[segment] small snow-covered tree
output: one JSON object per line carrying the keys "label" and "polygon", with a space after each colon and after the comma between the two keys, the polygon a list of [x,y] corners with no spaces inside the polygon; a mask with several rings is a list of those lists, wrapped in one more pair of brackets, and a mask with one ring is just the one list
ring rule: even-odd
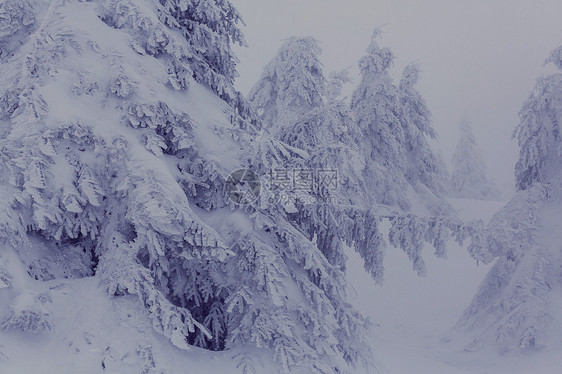
{"label": "small snow-covered tree", "polygon": [[471,126],[469,119],[466,115],[460,123],[459,129],[460,133],[457,145],[452,161],[452,173],[450,183],[450,192],[451,196],[460,198],[495,199],[499,198],[499,191],[493,182],[489,180],[486,174],[486,167],[484,161],[481,156]]}
{"label": "small snow-covered tree", "polygon": [[326,81],[322,72],[322,65],[319,60],[320,49],[316,40],[310,37],[300,38],[293,37],[287,40],[281,47],[276,56],[266,67],[261,77],[249,93],[249,99],[266,126],[272,127],[281,134],[283,127],[292,124],[302,116],[322,105],[323,97],[326,85]]}

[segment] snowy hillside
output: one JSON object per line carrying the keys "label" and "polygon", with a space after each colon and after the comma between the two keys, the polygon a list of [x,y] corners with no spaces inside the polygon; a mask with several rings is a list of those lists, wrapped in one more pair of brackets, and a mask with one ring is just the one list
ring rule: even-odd
{"label": "snowy hillside", "polygon": [[[236,349],[224,352],[209,352],[195,347],[186,352],[177,348],[152,330],[150,321],[135,297],[110,299],[99,289],[96,278],[88,278],[77,281],[58,280],[39,282],[28,278],[21,262],[13,252],[4,248],[2,266],[10,268],[14,277],[14,291],[0,293],[3,305],[21,289],[26,289],[27,299],[42,298],[56,328],[52,333],[39,335],[12,331],[0,333],[0,368],[2,373],[133,373],[150,372],[175,373],[184,372],[186,367],[195,372],[208,374],[223,373],[242,373],[237,363],[242,352]],[[499,356],[492,352],[477,353],[464,351],[465,338],[452,328],[491,266],[478,266],[462,247],[451,247],[447,261],[436,259],[428,261],[428,277],[421,278],[407,269],[408,261],[402,253],[395,251],[388,253],[386,264],[388,275],[383,287],[374,283],[362,268],[360,258],[350,253],[350,281],[353,288],[351,302],[372,321],[371,342],[376,353],[377,369],[371,372],[379,373],[462,374],[493,373],[497,374],[556,373],[559,366],[559,348],[533,356]],[[504,204],[467,200],[451,200],[452,204],[464,219],[480,218],[487,221]],[[275,366],[264,351],[251,350],[246,359],[252,363],[258,373],[272,373]],[[365,372],[358,368],[357,373]]]}
{"label": "snowy hillside", "polygon": [[[246,99],[235,87],[238,60],[232,46],[245,46],[242,17],[229,0],[0,0],[0,373],[265,373],[332,374],[372,372],[391,373],[517,372],[534,366],[535,373],[550,372],[562,347],[559,221],[562,204],[559,131],[561,74],[542,78],[521,111],[521,122],[514,133],[522,150],[516,167],[517,193],[508,203],[444,198],[449,195],[474,199],[495,199],[497,190],[487,178],[470,129],[465,125],[451,178],[434,144],[438,137],[426,99],[417,88],[422,71],[419,63],[404,64],[395,77],[393,50],[381,45],[381,28],[376,28],[358,64],[360,78],[350,99],[341,96],[344,86],[351,83],[348,70],[327,73],[321,60],[321,43],[311,36],[285,39]],[[548,60],[562,68],[558,49]]]}
{"label": "snowy hillside", "polygon": [[[137,298],[130,296],[111,300],[99,286],[99,279],[95,277],[69,281],[55,280],[44,282],[35,281],[28,278],[23,265],[14,253],[3,247],[2,265],[10,269],[14,277],[11,290],[0,293],[3,316],[7,313],[6,307],[15,301],[22,309],[34,305],[38,313],[48,312],[50,321],[54,327],[52,331],[42,334],[9,330],[0,333],[0,373],[88,373],[180,373],[187,369],[201,373],[238,373],[236,366],[239,352],[235,350],[222,353],[212,353],[195,347],[188,351],[178,349],[154,330],[151,322]],[[265,372],[267,357],[256,350],[251,359],[258,372]],[[40,305],[34,302],[39,299]]]}
{"label": "snowy hillside", "polygon": [[[404,271],[407,261],[401,253],[392,251],[387,254],[386,266],[388,277],[382,287],[369,282],[367,276],[361,271],[358,258],[351,263],[350,279],[356,292],[353,301],[360,311],[369,317],[374,326],[372,336],[378,363],[378,373],[463,374],[525,374],[529,373],[550,374],[558,372],[560,365],[560,352],[562,348],[560,341],[554,343],[546,350],[532,354],[509,354],[501,355],[492,349],[485,348],[475,352],[465,349],[474,335],[473,331],[466,332],[454,327],[459,317],[470,302],[492,265],[477,265],[463,247],[451,246],[446,260],[428,258],[428,275],[422,278]],[[453,199],[451,203],[463,219],[482,219],[487,222],[503,206],[504,202],[491,202],[475,200]],[[552,316],[560,316],[560,312],[553,312]],[[561,335],[554,332],[553,337]]]}

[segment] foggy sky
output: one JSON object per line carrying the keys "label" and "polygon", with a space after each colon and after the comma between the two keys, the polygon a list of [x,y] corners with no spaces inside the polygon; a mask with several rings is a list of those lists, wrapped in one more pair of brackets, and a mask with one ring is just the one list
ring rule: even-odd
{"label": "foggy sky", "polygon": [[356,63],[365,51],[374,27],[382,26],[383,34],[380,44],[391,48],[396,56],[394,74],[397,79],[405,62],[416,60],[422,64],[422,78],[418,86],[434,116],[434,126],[439,134],[438,146],[446,163],[449,164],[458,137],[458,124],[465,111],[472,121],[476,137],[488,166],[488,173],[505,192],[513,190],[513,167],[517,159],[518,147],[510,137],[518,121],[518,112],[534,86],[537,77],[556,70],[542,65],[550,51],[562,44],[562,2],[553,0],[369,0],[231,0],[243,16],[247,26],[243,28],[250,48],[236,48],[236,53],[240,60],[237,87],[246,94],[259,77],[264,66],[274,55],[283,41],[292,36],[312,36],[320,41],[323,52],[321,59],[327,72],[352,67],[355,82],[345,91],[349,95],[358,81]]}

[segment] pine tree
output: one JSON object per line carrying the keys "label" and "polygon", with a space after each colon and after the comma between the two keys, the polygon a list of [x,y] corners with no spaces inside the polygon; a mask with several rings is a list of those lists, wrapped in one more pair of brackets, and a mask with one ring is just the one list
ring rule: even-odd
{"label": "pine tree", "polygon": [[285,126],[292,124],[301,117],[322,105],[324,92],[326,88],[326,82],[322,72],[322,65],[318,58],[321,51],[316,40],[310,37],[300,38],[293,37],[287,40],[282,46],[275,57],[266,67],[260,79],[249,93],[249,99],[266,126],[274,127],[277,132],[282,133]]}
{"label": "pine tree", "polygon": [[392,51],[388,48],[382,48],[377,44],[381,31],[376,29],[365,55],[359,62],[361,80],[352,97],[351,108],[355,120],[364,138],[362,142],[363,153],[368,157],[364,174],[364,178],[374,191],[372,203],[392,205],[407,211],[411,206],[412,202],[408,196],[410,188],[420,195],[421,200],[435,200],[428,207],[432,214],[446,208],[446,203],[441,199],[443,179],[446,174],[445,168],[437,155],[432,151],[427,142],[427,137],[435,137],[435,132],[431,126],[431,115],[422,97],[414,88],[419,76],[419,69],[417,65],[409,65],[404,71],[399,86],[395,85],[390,72],[394,59]]}
{"label": "pine tree", "polygon": [[[329,81],[324,78],[319,59],[319,50],[300,48],[303,39],[291,38],[267,66],[264,73],[253,89],[253,100],[264,121],[264,125],[281,144],[304,151],[301,161],[295,166],[312,172],[325,169],[337,170],[338,187],[334,190],[318,190],[306,192],[283,191],[285,195],[298,203],[285,207],[292,222],[308,235],[332,264],[345,270],[345,246],[350,246],[360,254],[364,261],[366,271],[377,281],[382,281],[384,272],[383,259],[387,243],[381,230],[381,221],[388,219],[391,223],[391,244],[404,250],[412,261],[414,270],[423,276],[426,269],[420,254],[426,241],[435,247],[437,256],[445,257],[445,244],[451,235],[460,238],[459,222],[442,210],[443,201],[435,196],[434,216],[425,217],[380,204],[387,201],[381,197],[386,188],[391,194],[392,172],[379,158],[365,153],[369,146],[345,101],[339,97],[343,86],[350,79],[345,71],[331,74]],[[414,65],[407,68],[400,87],[391,86],[397,95],[388,104],[396,111],[398,123],[407,135],[397,146],[407,155],[411,172],[393,169],[405,189],[408,183],[418,191],[432,187],[437,191],[442,188],[444,166],[428,145],[425,136],[435,136],[430,124],[430,115],[421,96],[413,87],[418,77],[418,67]],[[291,97],[285,90],[292,92],[297,86],[300,97],[317,97],[317,99],[296,101],[291,105],[292,117],[279,118],[277,114],[288,112],[286,102],[271,100],[276,97]],[[308,65],[317,67],[313,76],[302,65],[302,61],[309,61]],[[367,179],[369,167],[379,175],[379,180]],[[283,163],[269,162],[271,168],[282,167]],[[402,196],[402,204],[406,207],[409,202]],[[372,101],[388,99],[367,97]],[[290,50],[291,59],[284,58]],[[374,44],[374,53],[380,53]],[[363,82],[365,89],[372,87]],[[290,81],[290,85],[277,84]],[[387,83],[392,84],[387,74]],[[326,87],[321,92],[317,87]],[[322,92],[322,96],[314,96]]]}
{"label": "pine tree", "polygon": [[411,63],[404,68],[399,85],[399,101],[402,112],[402,123],[405,134],[406,152],[408,160],[407,164],[406,177],[409,183],[415,186],[425,186],[440,197],[445,191],[445,184],[448,176],[446,168],[439,155],[433,151],[428,143],[428,139],[437,139],[437,134],[432,125],[432,118],[431,113],[427,107],[424,99],[415,87],[420,77],[421,70],[419,63]]}
{"label": "pine tree", "polygon": [[406,194],[406,183],[400,172],[406,168],[405,154],[403,147],[405,143],[405,136],[400,120],[398,101],[398,90],[392,81],[389,70],[392,65],[394,56],[390,49],[379,47],[377,40],[380,35],[380,30],[376,29],[365,55],[359,62],[361,80],[352,97],[351,106],[355,120],[365,139],[363,143],[363,151],[367,158],[367,166],[365,170],[365,179],[369,185],[375,186],[375,198],[377,203],[396,205],[402,208],[408,208],[409,204]]}
{"label": "pine tree", "polygon": [[459,125],[460,133],[459,140],[452,160],[453,168],[450,185],[450,192],[452,196],[460,198],[495,199],[499,198],[499,191],[491,181],[487,178],[485,164],[480,155],[474,135],[468,117],[465,116]]}
{"label": "pine tree", "polygon": [[[308,239],[316,242],[319,249],[332,265],[343,271],[346,267],[345,244],[352,245],[366,260],[364,268],[377,279],[383,279],[382,259],[385,243],[380,232],[379,219],[365,208],[367,194],[362,179],[362,174],[365,162],[357,144],[360,134],[352,119],[350,111],[340,96],[342,86],[349,81],[347,72],[332,73],[329,81],[325,78],[319,58],[320,50],[312,38],[290,38],[283,46],[266,68],[262,76],[252,90],[252,102],[261,114],[266,128],[283,144],[304,151],[303,160],[296,166],[309,172],[311,178],[321,178],[318,174],[327,171],[332,171],[337,182],[336,188],[311,188],[306,191],[284,191],[285,195],[297,203],[290,208],[290,220],[306,234]],[[321,181],[311,179],[311,186]],[[273,102],[272,97],[285,98]],[[297,95],[298,100],[286,102]],[[280,117],[277,113],[289,114]],[[269,166],[275,169],[275,164]]]}
{"label": "pine tree", "polygon": [[[372,357],[366,339],[367,322],[346,303],[347,286],[341,252],[342,239],[331,240],[339,222],[331,211],[318,210],[317,222],[299,222],[306,213],[296,214],[287,204],[272,202],[263,194],[251,205],[241,207],[229,200],[224,186],[233,167],[266,171],[276,164],[285,167],[306,165],[307,152],[259,132],[261,124],[251,118],[252,108],[243,109],[231,86],[235,59],[230,52],[230,43],[242,40],[235,27],[239,17],[228,1],[163,1],[97,0],[94,8],[90,2],[52,2],[33,10],[34,17],[41,13],[45,18],[35,23],[14,22],[22,37],[13,56],[4,55],[0,78],[0,182],[1,190],[0,239],[12,244],[35,279],[96,277],[109,297],[136,296],[152,322],[153,328],[183,350],[192,345],[211,350],[253,346],[267,349],[287,372],[338,373]],[[4,328],[21,328],[35,331],[50,329],[48,317],[35,302],[4,321]],[[376,231],[376,221],[362,228],[352,220],[346,220],[347,241],[362,241],[365,255]],[[26,241],[39,240],[48,251],[35,251],[30,259],[22,255]],[[216,119],[197,105],[224,107],[227,102],[233,108]],[[15,7],[13,20],[23,20],[28,7]],[[228,153],[220,157],[208,144]],[[207,95],[206,105],[199,102],[198,96]],[[218,97],[208,98],[208,86]],[[16,300],[9,308],[18,312]]]}

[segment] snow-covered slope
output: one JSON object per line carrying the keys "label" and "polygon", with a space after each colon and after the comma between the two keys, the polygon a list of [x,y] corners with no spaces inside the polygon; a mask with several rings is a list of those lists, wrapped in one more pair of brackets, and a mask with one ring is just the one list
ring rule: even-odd
{"label": "snow-covered slope", "polygon": [[[464,331],[471,340],[467,342],[466,349],[476,351],[492,350],[508,355],[526,354],[552,352],[560,352],[561,321],[560,304],[562,259],[560,242],[562,202],[562,178],[560,158],[560,119],[562,115],[562,74],[558,73],[539,78],[535,87],[520,111],[520,122],[514,133],[520,147],[520,156],[515,168],[517,194],[493,217],[477,247],[486,247],[490,254],[497,259],[457,326],[460,331]],[[562,69],[560,47],[552,52],[547,61]]]}
{"label": "snow-covered slope", "polygon": [[171,374],[184,372],[209,373],[243,373],[242,368],[237,368],[238,362],[251,361],[257,372],[268,372],[275,367],[265,354],[256,349],[248,356],[236,349],[223,352],[210,352],[193,346],[188,352],[174,347],[166,338],[155,332],[149,317],[137,298],[132,296],[111,299],[99,286],[99,277],[69,280],[59,279],[43,282],[30,279],[27,275],[23,264],[11,249],[3,247],[0,265],[10,269],[13,277],[11,289],[0,289],[0,313],[6,314],[8,306],[16,302],[22,306],[29,301],[40,300],[41,312],[48,314],[54,330],[39,334],[14,329],[0,330],[0,373],[10,374],[39,373],[45,374],[66,373],[96,374],[101,373],[162,373]]}
{"label": "snow-covered slope", "polygon": [[[388,251],[386,258],[386,279],[382,287],[369,280],[367,275],[361,271],[360,260],[355,257],[350,263],[349,277],[356,292],[353,302],[361,312],[368,316],[373,324],[372,340],[376,354],[378,373],[391,374],[417,373],[422,374],[551,374],[559,372],[561,362],[562,347],[559,343],[542,352],[531,354],[517,354],[501,355],[497,351],[488,349],[472,352],[465,350],[473,334],[453,328],[463,311],[467,307],[492,265],[478,265],[468,254],[465,248],[452,244],[449,248],[446,261],[426,256],[427,277],[417,277],[414,273],[407,271],[408,261],[404,254],[396,250]],[[478,200],[450,199],[451,203],[464,220],[483,219],[486,223],[505,203]],[[561,315],[553,309],[553,316]],[[553,338],[559,338],[561,334],[553,334]],[[552,295],[553,301],[561,296]]]}
{"label": "snow-covered slope", "polygon": [[[352,120],[343,100],[329,99],[296,124],[294,133],[321,141],[267,133],[242,96],[233,89],[236,60],[229,49],[232,42],[244,43],[237,25],[241,17],[227,0],[4,0],[0,10],[0,372],[83,372],[178,373],[187,369],[210,374],[215,372],[329,374],[352,372],[360,362],[394,370],[460,368],[449,364],[439,355],[455,352],[435,340],[473,291],[482,273],[473,268],[465,251],[454,247],[446,264],[423,254],[425,241],[430,243],[436,256],[443,259],[448,238],[483,238],[478,226],[458,221],[440,195],[438,185],[444,171],[424,138],[433,133],[423,100],[413,88],[418,69],[410,67],[397,90],[386,73],[392,58],[389,51],[372,44],[373,55],[362,61],[372,68],[358,97],[365,127],[373,130],[366,149],[355,147],[361,133],[350,126]],[[303,171],[331,166],[338,169],[339,188],[324,185],[310,190],[280,188],[273,174],[279,170],[303,177]],[[390,121],[397,134],[383,137],[390,143],[372,153],[378,134],[387,132],[368,108],[387,82],[393,98],[382,106],[398,116]],[[262,192],[246,205],[229,197],[227,186],[246,187],[262,182]],[[470,217],[488,218],[495,203],[455,202]],[[379,323],[370,339],[364,319],[348,301],[350,288],[346,272],[362,297],[355,299],[356,307]],[[371,153],[374,180],[363,181],[359,152]],[[469,251],[477,259],[489,260],[495,249],[480,242]],[[255,179],[232,182],[231,171],[242,168],[261,174]],[[555,226],[544,225],[545,249],[555,254]],[[374,295],[368,291],[383,278],[383,254],[388,251],[385,289]],[[409,361],[392,362],[406,342],[416,352]],[[387,185],[391,169],[400,181],[395,188]],[[386,60],[383,79],[379,83],[378,58]],[[405,158],[406,141],[421,147]],[[309,132],[311,123],[321,126],[329,117],[336,117],[332,123]],[[417,274],[430,274],[422,282],[408,271],[412,264]],[[400,102],[422,110],[402,113]],[[371,340],[380,356],[377,364],[372,358]],[[372,194],[377,184],[385,185],[385,194]],[[395,196],[381,206],[387,193]],[[458,285],[468,268],[471,275]],[[386,242],[402,250],[386,249]],[[421,348],[427,340],[429,354]],[[409,169],[414,159],[422,162]]]}

